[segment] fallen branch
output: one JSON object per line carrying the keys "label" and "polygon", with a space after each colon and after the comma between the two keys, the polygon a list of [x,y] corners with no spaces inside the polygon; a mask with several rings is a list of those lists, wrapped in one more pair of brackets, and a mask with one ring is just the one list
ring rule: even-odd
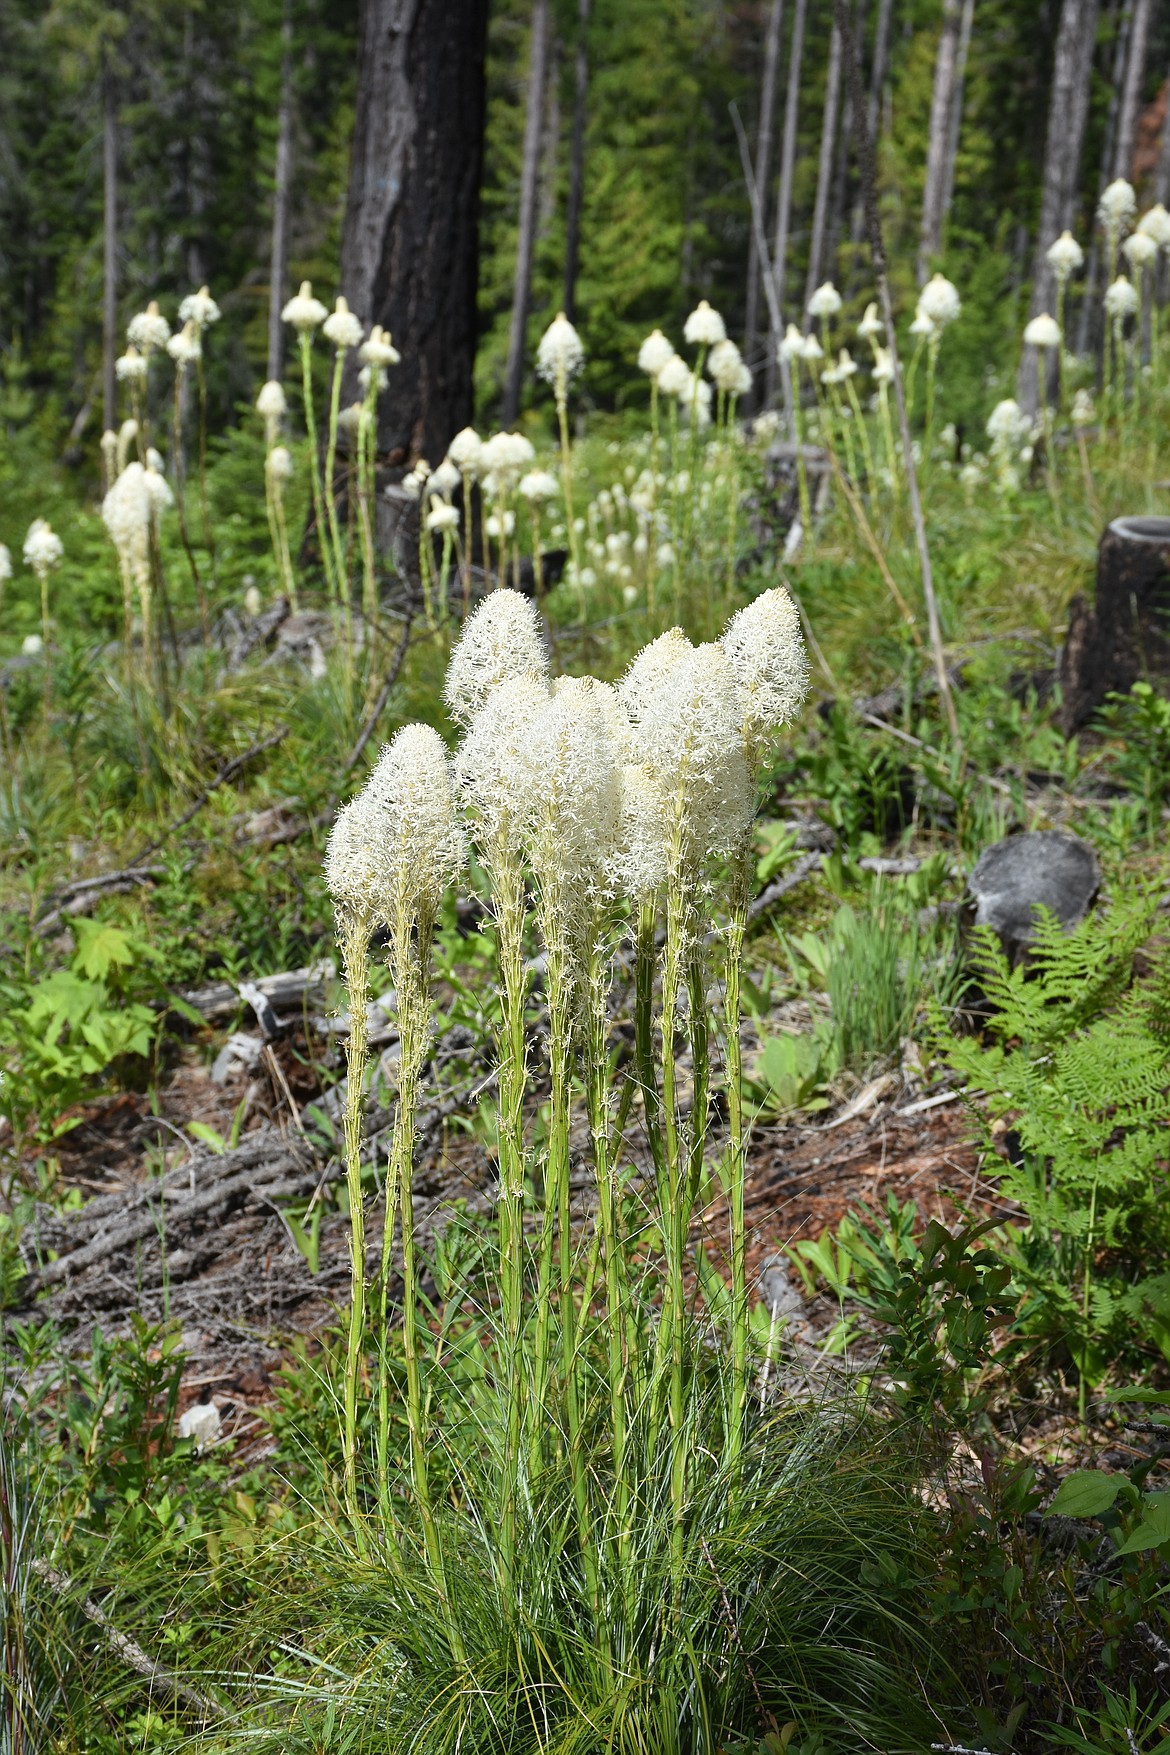
{"label": "fallen branch", "polygon": [[[107,1647],[131,1669],[167,1698],[198,1713],[205,1719],[218,1715],[220,1708],[216,1702],[196,1688],[183,1682],[168,1669],[151,1658],[137,1642],[117,1628],[98,1604],[87,1596],[81,1598],[78,1605],[85,1616],[99,1631]],[[63,1598],[74,1597],[76,1590],[75,1582],[68,1576],[42,1559],[32,1559],[32,1572],[57,1595]]]}
{"label": "fallen branch", "polygon": [[139,852],[131,864],[137,866],[176,832],[192,820],[219,788],[229,783],[253,760],[280,744],[288,734],[288,726],[278,726],[276,730],[224,764],[190,806]]}
{"label": "fallen branch", "polygon": [[138,864],[97,877],[78,881],[67,885],[57,892],[57,904],[36,923],[35,932],[43,938],[53,931],[66,915],[76,917],[86,912],[106,895],[131,892],[166,875],[166,868],[161,866],[145,866]]}

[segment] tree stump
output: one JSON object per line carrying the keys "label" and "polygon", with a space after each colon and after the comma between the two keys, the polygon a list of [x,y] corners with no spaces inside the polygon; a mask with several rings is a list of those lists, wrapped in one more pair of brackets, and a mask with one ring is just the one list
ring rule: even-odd
{"label": "tree stump", "polygon": [[1068,629],[1058,668],[1062,692],[1061,726],[1067,736],[1088,722],[1110,692],[1126,693],[1140,677],[1170,679],[1170,518],[1134,516],[1117,518],[1106,527],[1099,544],[1095,600],[1091,608],[1083,594],[1078,594],[1070,605]]}
{"label": "tree stump", "polygon": [[1034,932],[1037,906],[1047,907],[1068,931],[1086,916],[1100,884],[1100,867],[1094,849],[1078,836],[1062,829],[1014,834],[984,849],[969,878],[968,890],[976,905],[974,924],[993,927],[1013,964],[1025,955]]}

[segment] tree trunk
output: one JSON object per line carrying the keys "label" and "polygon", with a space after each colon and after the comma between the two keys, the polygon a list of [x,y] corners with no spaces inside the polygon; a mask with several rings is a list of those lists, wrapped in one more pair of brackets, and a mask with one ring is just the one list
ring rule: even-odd
{"label": "tree trunk", "polygon": [[576,321],[576,286],[579,267],[581,227],[584,191],[585,142],[589,69],[588,48],[588,30],[591,12],[591,0],[578,0],[578,32],[575,57],[574,102],[569,171],[569,183],[566,218],[566,240],[563,306],[569,321]]}
{"label": "tree trunk", "polygon": [[401,355],[379,409],[379,442],[395,465],[417,455],[440,459],[454,433],[471,420],[473,405],[479,193],[483,149],[487,0],[362,0],[359,24],[359,66],[353,147],[341,255],[341,283],[352,308],[368,323],[377,322],[390,330]]}
{"label": "tree trunk", "polygon": [[[1045,254],[1062,231],[1074,223],[1092,70],[1092,47],[1095,42],[1099,0],[1063,0],[1055,48],[1049,103],[1040,211],[1034,251],[1029,317],[1055,310],[1056,298],[1055,282]],[[1034,362],[1028,349],[1020,363],[1017,398],[1028,412],[1033,412],[1037,402]]]}
{"label": "tree trunk", "polygon": [[517,255],[501,417],[504,427],[512,426],[519,414],[524,368],[526,333],[535,238],[542,113],[545,96],[549,10],[549,0],[535,0],[531,27],[530,60],[521,177]]}
{"label": "tree trunk", "polygon": [[1151,12],[1151,0],[1135,0],[1126,65],[1125,81],[1121,98],[1115,155],[1115,176],[1130,178],[1132,170],[1136,131],[1145,73]]}
{"label": "tree trunk", "polygon": [[[759,199],[764,203],[770,178],[776,79],[783,15],[784,0],[771,0],[765,41],[754,177]],[[754,226],[750,238],[746,300],[744,353],[749,365],[754,367],[756,358],[761,266]],[[772,348],[778,343],[780,337],[771,337]]]}
{"label": "tree trunk", "polygon": [[288,246],[288,227],[291,187],[291,151],[293,108],[292,25],[290,0],[285,0],[281,37],[280,89],[275,165],[271,244],[267,368],[268,380],[279,380],[282,376],[284,352],[284,329],[281,313],[285,300]]}
{"label": "tree trunk", "polygon": [[[777,308],[783,315],[797,138],[800,87],[807,0],[795,0],[795,7],[786,94],[780,180],[778,192],[773,269]],[[766,389],[769,402],[774,399],[778,369],[775,348],[768,350]]]}
{"label": "tree trunk", "polygon": [[966,69],[972,36],[975,0],[964,0],[959,38],[954,94],[948,121],[948,135],[942,199],[942,224],[945,231],[953,200],[957,160],[961,136]]}
{"label": "tree trunk", "polygon": [[[880,0],[875,29],[872,65],[866,112],[868,138],[873,145],[876,160],[880,129],[882,97],[888,62],[890,30],[894,0]],[[851,228],[851,242],[855,245],[861,244],[865,230],[864,203],[859,183],[857,196],[854,204]]]}
{"label": "tree trunk", "polygon": [[118,224],[117,207],[118,155],[116,94],[113,76],[104,55],[101,77],[103,128],[103,290],[102,313],[102,397],[104,430],[117,427],[116,359],[118,355],[117,291],[117,246]]}
{"label": "tree trunk", "polygon": [[[1120,0],[1117,36],[1115,40],[1110,95],[1098,187],[1098,198],[1117,174],[1116,170],[1119,112],[1133,10],[1134,0]],[[1077,352],[1083,354],[1089,352],[1090,342],[1100,331],[1100,302],[1098,284],[1100,256],[1097,234],[1095,230],[1088,254],[1077,342]]]}
{"label": "tree trunk", "polygon": [[960,0],[943,0],[943,17],[935,64],[917,269],[919,286],[928,278],[930,257],[939,253],[942,241],[943,201],[951,110],[954,103],[961,13]]}
{"label": "tree trunk", "polygon": [[835,23],[831,34],[823,114],[817,183],[810,243],[805,293],[806,306],[820,281],[824,260],[825,233],[835,153],[841,86],[841,35]]}
{"label": "tree trunk", "polygon": [[[829,206],[826,236],[825,260],[831,264],[837,263],[846,206],[854,121],[852,92],[847,82],[843,82],[841,113],[840,138]],[[854,16],[855,41],[860,41],[864,34],[866,0],[856,0]]]}

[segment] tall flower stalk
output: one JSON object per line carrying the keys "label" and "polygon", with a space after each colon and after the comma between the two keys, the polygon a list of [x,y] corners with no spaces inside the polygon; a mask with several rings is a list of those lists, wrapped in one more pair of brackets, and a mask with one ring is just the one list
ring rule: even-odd
{"label": "tall flower stalk", "polygon": [[553,387],[559,430],[562,489],[564,497],[567,535],[574,578],[577,586],[581,620],[585,615],[585,601],[573,507],[571,446],[568,424],[568,393],[571,382],[585,365],[584,349],[576,330],[561,311],[540,340],[537,355],[537,371]]}

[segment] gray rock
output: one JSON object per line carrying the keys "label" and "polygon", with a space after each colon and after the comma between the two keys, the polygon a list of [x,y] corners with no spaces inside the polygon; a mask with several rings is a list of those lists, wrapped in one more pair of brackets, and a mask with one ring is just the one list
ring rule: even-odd
{"label": "gray rock", "polygon": [[1076,835],[1059,829],[1012,835],[984,850],[971,874],[968,887],[976,903],[975,924],[992,926],[1012,960],[1016,962],[1033,936],[1038,904],[1050,910],[1068,931],[1084,918],[1098,890],[1101,872],[1093,847]]}

